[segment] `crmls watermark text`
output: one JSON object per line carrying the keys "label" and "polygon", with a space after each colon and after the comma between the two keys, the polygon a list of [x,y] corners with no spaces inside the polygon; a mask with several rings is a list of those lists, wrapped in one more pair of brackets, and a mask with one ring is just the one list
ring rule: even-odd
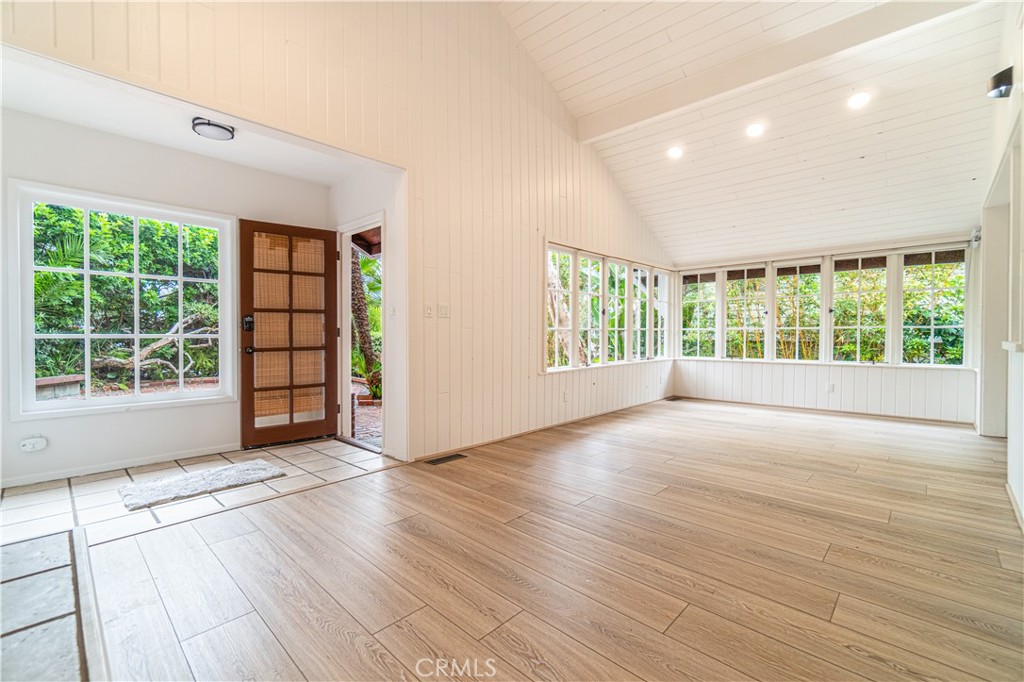
{"label": "crmls watermark text", "polygon": [[456,677],[490,678],[496,676],[495,659],[488,659],[482,661],[478,659],[419,659],[416,664],[416,673],[422,677],[437,677],[441,678]]}

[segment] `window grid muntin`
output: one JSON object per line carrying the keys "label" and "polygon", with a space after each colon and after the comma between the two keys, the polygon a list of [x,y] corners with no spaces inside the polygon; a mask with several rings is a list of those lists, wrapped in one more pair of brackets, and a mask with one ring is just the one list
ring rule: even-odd
{"label": "window grid muntin", "polygon": [[630,270],[630,288],[632,325],[631,334],[631,348],[630,352],[632,360],[644,360],[650,357],[649,339],[650,319],[650,296],[651,274],[649,269],[633,265]]}
{"label": "window grid muntin", "polygon": [[[630,311],[628,307],[629,298],[630,276],[629,266],[625,263],[612,260],[606,260],[606,307],[605,311],[606,331],[606,362],[610,364],[628,360],[627,347],[629,340],[629,334],[628,327],[630,319]],[[614,291],[612,284],[613,278],[615,283]]]}
{"label": "window grid muntin", "polygon": [[[822,269],[819,263],[803,265],[777,267],[773,284],[776,315],[775,332],[776,340],[775,359],[807,361],[816,361],[820,359],[822,344],[821,334],[822,324],[821,310],[822,300]],[[793,317],[794,322],[792,326],[782,324],[781,300],[779,284],[781,277],[795,276],[796,293],[792,300],[794,304]],[[782,332],[793,332],[794,352],[792,357],[784,357],[780,352],[781,346]],[[806,275],[816,275],[816,294],[801,294],[802,278]],[[809,300],[814,300],[817,311],[817,323],[812,325],[806,324],[805,303]],[[804,356],[801,340],[805,332],[815,339],[816,351]]]}
{"label": "window grid muntin", "polygon": [[[900,272],[902,284],[901,293],[899,326],[901,333],[900,346],[898,350],[900,363],[910,365],[963,366],[964,337],[966,324],[966,251],[962,249],[941,249],[921,252],[902,254]],[[936,324],[936,305],[940,293],[957,291],[958,287],[937,287],[937,265],[961,265],[960,284],[960,324]],[[937,344],[936,339],[936,330],[960,330],[960,363],[945,362],[939,363],[935,361]],[[929,301],[928,325],[906,324],[906,308],[907,292],[927,292]],[[923,363],[907,359],[906,350],[908,331],[927,330],[929,335],[928,344],[928,361]],[[908,286],[907,269],[915,265],[908,265],[907,261],[913,257],[928,256],[929,278],[930,282],[927,287]]]}
{"label": "window grid muntin", "polygon": [[[581,354],[580,366],[589,366],[603,363],[602,345],[604,312],[603,305],[604,277],[604,262],[601,258],[578,253],[577,259],[578,263],[576,268],[577,300],[576,312],[579,318],[577,336]],[[590,324],[594,321],[593,314],[582,315],[582,311],[586,310],[592,313],[596,304],[597,313],[596,317],[597,327]],[[580,288],[579,283],[584,280],[583,270],[585,263],[587,267],[586,288]]]}
{"label": "window grid muntin", "polygon": [[[547,274],[545,325],[545,366],[549,369],[564,369],[572,366],[572,350],[574,346],[572,332],[573,321],[572,300],[574,270],[572,253],[552,247],[547,250],[546,268]],[[568,289],[561,283],[561,266],[565,259],[568,259]],[[563,319],[561,303],[568,299],[568,319]],[[559,339],[566,339],[566,348],[561,349]],[[554,352],[550,356],[548,349]],[[557,278],[552,281],[552,274]],[[554,274],[551,267],[555,268]]]}
{"label": "window grid muntin", "polygon": [[[891,346],[887,322],[891,304],[889,300],[890,289],[887,279],[887,256],[871,256],[869,257],[835,258],[833,264],[831,313],[832,325],[832,361],[837,363],[854,362],[863,362],[874,363],[885,362],[886,354]],[[841,291],[837,285],[839,272],[857,272],[856,290],[851,298],[855,301],[856,325],[836,325],[837,303],[852,292]],[[850,360],[844,360],[837,357],[838,349],[838,335],[839,331],[852,331],[855,335],[856,358]],[[873,324],[864,324],[865,310],[865,297],[880,292],[882,297],[881,321]],[[882,345],[881,354],[878,359],[865,360],[863,351],[865,344],[865,332],[881,333]],[[881,274],[882,287],[878,288],[865,288],[865,271]],[[850,262],[857,262],[854,268],[845,267]],[[844,269],[838,269],[841,264]]]}
{"label": "window grid muntin", "polygon": [[[725,291],[726,308],[725,313],[725,357],[736,359],[764,359],[766,347],[767,318],[767,293],[768,281],[766,268],[761,267],[735,269],[727,271]],[[739,334],[742,351],[742,355],[731,355],[730,334]],[[760,355],[750,355],[752,337],[755,343],[760,333]],[[740,310],[739,324],[731,324],[736,309]],[[742,281],[742,286],[738,287],[739,295],[735,295],[737,288],[729,283]]]}
{"label": "window grid muntin", "polygon": [[[141,402],[170,402],[194,396],[202,391],[185,391],[183,366],[184,340],[188,338],[213,339],[218,345],[217,387],[206,392],[224,393],[225,387],[224,359],[220,351],[223,286],[221,280],[223,253],[225,242],[223,228],[216,225],[224,221],[200,216],[117,202],[93,201],[71,191],[23,191],[22,199],[27,205],[27,226],[31,236],[28,262],[30,278],[33,284],[28,295],[28,322],[32,331],[26,337],[31,348],[30,376],[22,378],[35,387],[37,361],[36,342],[40,340],[59,340],[80,341],[83,346],[83,394],[75,398],[37,400],[34,394],[29,398],[29,404],[46,406],[47,410]],[[83,328],[81,333],[37,333],[35,326],[35,275],[38,271],[78,275],[82,277],[82,302]],[[36,208],[39,204],[80,210],[82,214],[82,268],[65,268],[37,265],[35,255]],[[92,331],[92,277],[120,277],[132,280],[133,329],[131,333],[97,333]],[[93,214],[117,215],[132,218],[133,272],[92,269],[92,226]],[[132,343],[132,392],[111,397],[93,393],[93,340],[124,340]],[[178,276],[151,275],[140,272],[139,231],[140,217],[177,225],[178,247]],[[177,283],[179,329],[177,334],[140,333],[140,287],[143,279],[170,281]],[[141,340],[173,338],[178,347],[177,362],[178,383],[175,390],[146,394],[141,391]],[[218,298],[218,332],[214,334],[184,334],[180,325],[183,315],[184,282],[215,284]],[[185,224],[216,231],[218,272],[216,278],[206,279],[183,276],[183,237]],[[163,218],[147,218],[158,214]]]}
{"label": "window grid muntin", "polygon": [[[717,275],[714,271],[695,274],[683,275],[682,282],[680,307],[681,315],[681,342],[679,354],[682,357],[717,357],[718,303],[718,290]],[[695,354],[686,354],[688,334],[696,334]],[[686,325],[687,318],[686,307],[689,299],[695,307],[690,317],[691,325]],[[702,320],[713,320],[712,327],[703,325]],[[693,297],[689,298],[688,287],[693,287]]]}
{"label": "window grid muntin", "polygon": [[669,300],[670,294],[670,279],[666,273],[652,270],[651,274],[652,296],[648,306],[651,313],[651,358],[663,358],[667,356]]}

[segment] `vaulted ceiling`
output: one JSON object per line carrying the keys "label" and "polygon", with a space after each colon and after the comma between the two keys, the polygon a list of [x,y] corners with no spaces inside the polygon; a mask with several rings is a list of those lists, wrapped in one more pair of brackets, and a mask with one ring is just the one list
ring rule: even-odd
{"label": "vaulted ceiling", "polygon": [[[677,265],[726,264],[813,251],[828,252],[904,240],[966,238],[977,224],[990,175],[992,108],[1002,103],[985,98],[985,82],[999,68],[998,53],[1006,7],[1004,3],[859,3],[855,2],[677,3],[510,3],[502,6],[507,19],[577,119],[580,138],[595,145],[624,190]],[[861,90],[873,99],[862,110],[848,107],[848,97]],[[745,128],[756,121],[766,126],[762,137],[748,138]],[[672,160],[665,153],[673,145],[683,149],[683,158]]]}

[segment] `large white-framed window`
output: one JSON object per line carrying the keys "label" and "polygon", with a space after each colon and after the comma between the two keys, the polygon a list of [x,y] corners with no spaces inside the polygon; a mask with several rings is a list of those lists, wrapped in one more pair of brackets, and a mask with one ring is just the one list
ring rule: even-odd
{"label": "large white-framed window", "polygon": [[17,330],[21,360],[18,366],[22,414],[92,410],[135,404],[151,404],[230,395],[233,391],[231,348],[230,297],[224,286],[231,268],[232,218],[15,180],[11,186],[17,212],[16,273],[21,294]]}
{"label": "large white-framed window", "polygon": [[572,304],[573,255],[567,251],[550,247],[547,252],[546,265],[547,288],[546,293],[546,334],[545,338],[546,366],[549,370],[572,367],[572,329],[573,325]]}
{"label": "large white-framed window", "polygon": [[630,289],[632,312],[631,343],[631,356],[633,360],[641,360],[648,359],[650,350],[648,346],[650,327],[650,271],[646,268],[633,265],[631,269],[631,285]]}
{"label": "large white-framed window", "polygon": [[606,362],[611,363],[620,362],[627,359],[627,348],[629,313],[628,303],[629,293],[629,266],[624,263],[608,260],[606,266]]}
{"label": "large white-framed window", "polygon": [[820,357],[821,321],[821,263],[777,267],[775,273],[775,358],[782,360],[818,361]]}
{"label": "large white-framed window", "polygon": [[831,301],[833,362],[859,362],[876,363],[885,361],[887,342],[887,256],[871,256],[860,258],[838,258],[833,261],[833,276]]}
{"label": "large white-framed window", "polygon": [[667,273],[654,270],[651,275],[651,349],[650,358],[663,358],[668,356],[668,338],[667,334],[669,319],[670,278]]}
{"label": "large white-framed window", "polygon": [[902,257],[902,363],[911,364],[962,365],[964,360],[965,293],[966,275],[965,249],[905,253]]}
{"label": "large white-framed window", "polygon": [[602,363],[603,275],[603,262],[601,258],[580,253],[578,257],[578,281],[577,286],[578,330],[580,349],[581,365],[585,366],[596,365]]}
{"label": "large white-framed window", "polygon": [[725,295],[726,311],[726,357],[738,359],[763,359],[765,355],[765,327],[767,322],[766,271],[764,267],[727,270]]}
{"label": "large white-framed window", "polygon": [[718,297],[717,290],[717,275],[714,271],[705,273],[683,274],[682,281],[681,325],[682,336],[680,355],[684,357],[699,357],[712,358],[716,356],[717,314]]}
{"label": "large white-framed window", "polygon": [[605,256],[552,243],[545,247],[544,285],[544,369],[550,371],[668,357],[668,333],[672,275],[649,265]]}

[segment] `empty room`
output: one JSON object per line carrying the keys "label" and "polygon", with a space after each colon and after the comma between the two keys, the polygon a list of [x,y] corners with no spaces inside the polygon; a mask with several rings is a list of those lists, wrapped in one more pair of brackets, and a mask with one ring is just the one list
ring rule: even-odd
{"label": "empty room", "polygon": [[0,680],[320,680],[711,681],[1019,681],[1024,678],[1024,162],[1021,145],[1024,4],[1018,1],[408,2],[0,0]]}

